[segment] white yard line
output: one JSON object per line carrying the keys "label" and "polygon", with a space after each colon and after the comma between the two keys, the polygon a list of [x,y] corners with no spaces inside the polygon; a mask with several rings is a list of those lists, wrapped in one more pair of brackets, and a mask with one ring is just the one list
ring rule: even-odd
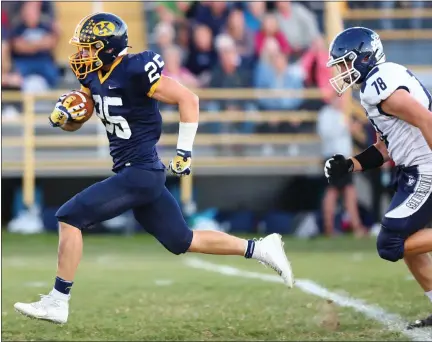
{"label": "white yard line", "polygon": [[48,286],[49,284],[46,282],[38,281],[34,281],[32,282],[28,282],[24,283],[24,286],[31,287],[43,288]]}
{"label": "white yard line", "polygon": [[[332,300],[336,304],[343,307],[349,307],[371,319],[381,323],[389,329],[389,330],[399,332],[413,341],[432,341],[432,329],[427,329],[405,330],[407,323],[398,315],[389,313],[378,306],[366,304],[363,300],[341,295],[331,291],[308,279],[296,279],[295,286],[304,292],[323,298]],[[188,258],[185,263],[191,267],[219,273],[223,275],[257,279],[268,282],[283,283],[282,279],[279,276],[275,275],[246,271],[226,265],[215,264],[196,258]]]}

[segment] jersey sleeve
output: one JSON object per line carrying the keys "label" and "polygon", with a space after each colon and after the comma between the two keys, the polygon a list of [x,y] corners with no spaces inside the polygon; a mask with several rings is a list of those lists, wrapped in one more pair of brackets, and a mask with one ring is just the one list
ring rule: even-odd
{"label": "jersey sleeve", "polygon": [[152,97],[158,85],[161,78],[164,65],[164,61],[160,55],[152,51],[144,51],[144,52],[134,55],[131,60],[128,71],[134,75],[133,80],[137,83],[136,86],[144,90],[142,90],[148,97]]}
{"label": "jersey sleeve", "polygon": [[403,67],[392,63],[386,63],[378,66],[376,69],[372,70],[370,74],[362,86],[360,95],[363,102],[369,105],[375,106],[385,100],[398,89],[402,89],[409,90],[405,85],[409,75]]}

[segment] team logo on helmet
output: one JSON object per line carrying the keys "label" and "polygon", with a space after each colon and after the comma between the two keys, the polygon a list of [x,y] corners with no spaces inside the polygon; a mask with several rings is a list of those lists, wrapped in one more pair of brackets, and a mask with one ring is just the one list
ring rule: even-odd
{"label": "team logo on helmet", "polygon": [[372,41],[371,40],[371,45],[374,51],[380,48],[382,49],[382,45],[381,41],[379,37],[376,33],[375,33],[371,35]]}
{"label": "team logo on helmet", "polygon": [[106,21],[102,21],[98,23],[93,27],[93,33],[97,36],[108,36],[113,34],[115,30],[116,27],[115,27],[114,23]]}

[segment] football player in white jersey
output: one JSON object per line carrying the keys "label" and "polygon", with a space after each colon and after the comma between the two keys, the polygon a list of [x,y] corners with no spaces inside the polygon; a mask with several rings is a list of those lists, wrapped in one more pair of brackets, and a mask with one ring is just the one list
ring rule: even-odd
{"label": "football player in white jersey", "polygon": [[[386,61],[381,40],[376,32],[362,27],[354,27],[345,30],[336,36],[330,46],[328,67],[337,67],[338,74],[329,81],[339,95],[352,86],[357,86],[360,90],[360,99],[369,120],[377,132],[377,142],[358,155],[351,157],[338,154],[326,161],[324,169],[327,180],[331,183],[351,172],[357,172],[379,167],[392,158],[398,169],[397,180],[397,190],[381,223],[381,230],[377,239],[378,256],[394,263],[402,258],[432,303],[432,259],[429,254],[432,250],[432,231],[431,227],[432,215],[432,96],[416,77],[404,66]],[[408,329],[432,326],[432,315],[424,319],[418,320],[408,326]]]}

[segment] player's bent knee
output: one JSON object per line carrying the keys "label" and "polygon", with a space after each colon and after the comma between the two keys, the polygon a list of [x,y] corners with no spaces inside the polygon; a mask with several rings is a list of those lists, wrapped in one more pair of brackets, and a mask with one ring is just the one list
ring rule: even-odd
{"label": "player's bent knee", "polygon": [[59,208],[55,215],[60,224],[65,224],[81,230],[87,227],[86,221],[83,214],[85,212],[81,206],[77,202],[76,198],[74,197],[63,205],[63,206]]}
{"label": "player's bent knee", "polygon": [[398,232],[389,230],[383,225],[377,239],[377,249],[379,256],[383,259],[388,261],[395,262],[403,258],[404,254],[404,247],[405,239]]}
{"label": "player's bent knee", "polygon": [[189,228],[182,236],[174,236],[174,235],[166,238],[160,241],[165,248],[172,253],[176,255],[178,255],[186,253],[190,247],[191,243],[192,243],[193,233]]}
{"label": "player's bent knee", "polygon": [[76,229],[78,228],[66,222],[60,221],[58,222],[59,226],[59,229],[77,228]]}

